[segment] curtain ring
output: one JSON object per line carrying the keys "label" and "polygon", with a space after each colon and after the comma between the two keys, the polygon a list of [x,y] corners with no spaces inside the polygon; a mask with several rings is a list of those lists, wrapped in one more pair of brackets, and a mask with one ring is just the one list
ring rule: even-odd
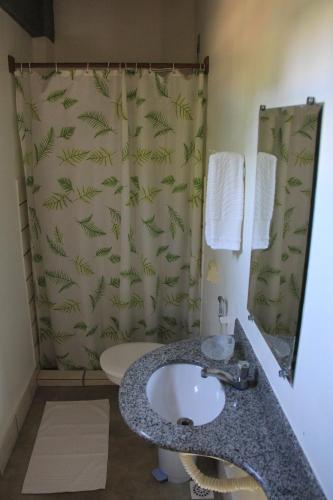
{"label": "curtain ring", "polygon": [[135,66],[135,71],[137,74],[138,68],[138,64],[136,61]]}
{"label": "curtain ring", "polygon": [[20,67],[20,71],[22,75],[23,73],[23,65],[21,62]]}
{"label": "curtain ring", "polygon": [[175,63],[173,63],[172,68],[172,73],[175,74]]}
{"label": "curtain ring", "polygon": [[29,73],[33,72],[31,70],[31,64],[29,61],[28,65],[29,69]]}
{"label": "curtain ring", "polygon": [[153,72],[152,71],[152,66],[150,62],[149,64],[149,73]]}
{"label": "curtain ring", "polygon": [[107,62],[107,69],[109,72],[110,68],[110,62]]}
{"label": "curtain ring", "polygon": [[88,74],[89,70],[89,62],[87,62],[86,67],[86,71]]}
{"label": "curtain ring", "polygon": [[56,61],[55,66],[55,71],[57,75],[58,72],[58,65]]}

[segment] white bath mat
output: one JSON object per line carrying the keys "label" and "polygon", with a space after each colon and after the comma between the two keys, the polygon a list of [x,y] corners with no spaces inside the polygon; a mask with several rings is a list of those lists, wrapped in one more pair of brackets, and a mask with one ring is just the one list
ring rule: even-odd
{"label": "white bath mat", "polygon": [[81,401],[47,402],[44,411],[23,486],[22,493],[55,493],[94,490],[105,488],[106,483],[109,435],[109,400],[96,400],[94,401]]}

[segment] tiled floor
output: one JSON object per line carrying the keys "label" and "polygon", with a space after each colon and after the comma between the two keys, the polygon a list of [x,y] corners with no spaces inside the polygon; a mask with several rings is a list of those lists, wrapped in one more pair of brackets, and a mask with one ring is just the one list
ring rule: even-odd
{"label": "tiled floor", "polygon": [[[128,500],[186,500],[190,499],[188,483],[177,485],[169,483],[159,484],[151,477],[151,470],[157,466],[157,451],[155,447],[146,442],[130,431],[123,421],[118,409],[118,389],[115,385],[104,387],[39,387],[15,448],[6,468],[4,476],[0,477],[0,500]],[[67,400],[103,399],[108,397],[110,401],[110,426],[108,472],[106,490],[73,493],[33,495],[22,495],[21,490],[32,449],[43,411],[45,401]]]}

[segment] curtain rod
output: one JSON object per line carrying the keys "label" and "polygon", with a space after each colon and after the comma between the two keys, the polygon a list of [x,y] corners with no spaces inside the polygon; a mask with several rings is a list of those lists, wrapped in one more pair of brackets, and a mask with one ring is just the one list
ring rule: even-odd
{"label": "curtain rod", "polygon": [[101,62],[94,62],[90,63],[78,62],[40,62],[36,63],[16,62],[14,57],[8,54],[8,68],[10,73],[14,73],[16,69],[21,69],[26,68],[30,69],[37,68],[82,68],[116,68],[135,69],[139,68],[158,69],[164,69],[168,68],[173,69],[194,69],[201,70],[203,69],[205,74],[209,74],[209,56],[205,57],[203,63],[151,63],[143,62],[137,63],[129,62],[131,63]]}

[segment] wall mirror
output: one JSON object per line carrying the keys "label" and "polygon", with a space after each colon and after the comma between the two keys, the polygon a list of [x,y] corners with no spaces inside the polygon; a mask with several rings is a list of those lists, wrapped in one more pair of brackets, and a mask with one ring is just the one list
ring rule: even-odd
{"label": "wall mirror", "polygon": [[[302,106],[296,106],[267,109],[261,105],[259,116],[258,154],[256,180],[256,214],[259,210],[258,186],[263,192],[261,199],[263,211],[267,210],[267,193],[271,193],[270,219],[266,225],[267,237],[264,244],[255,245],[255,234],[253,235],[248,300],[248,310],[281,367],[280,374],[292,382],[295,367],[298,341],[300,332],[310,243],[320,132],[322,105],[313,103]],[[268,158],[271,162],[271,174],[260,179],[260,172],[265,172],[265,165],[259,166],[261,158]],[[266,221],[258,221],[264,225]],[[258,230],[265,231],[265,227]]]}

